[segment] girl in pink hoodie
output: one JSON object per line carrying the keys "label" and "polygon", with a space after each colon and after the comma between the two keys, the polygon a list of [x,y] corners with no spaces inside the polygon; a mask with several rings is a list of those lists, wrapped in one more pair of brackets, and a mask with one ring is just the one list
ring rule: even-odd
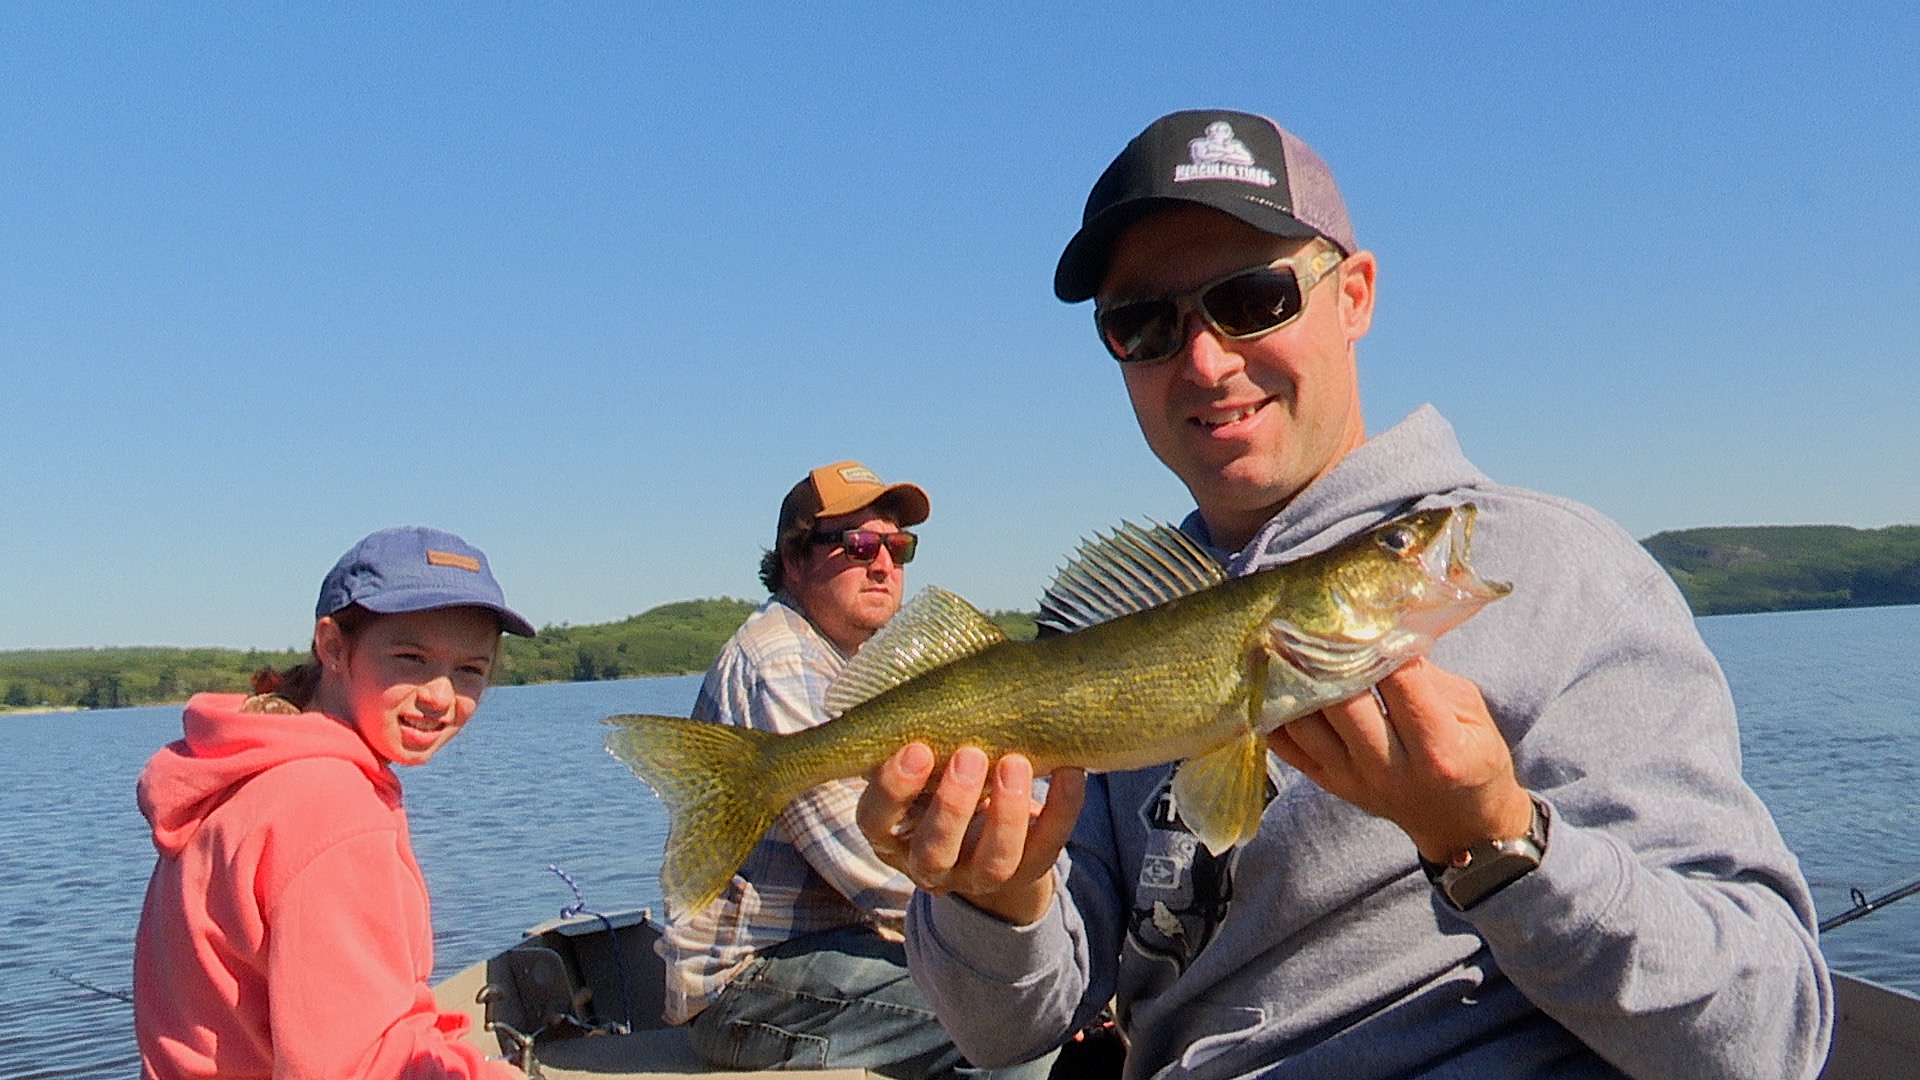
{"label": "girl in pink hoodie", "polygon": [[197,694],[185,708],[185,736],[156,753],[142,774],[137,792],[158,852],[136,940],[134,980],[136,1030],[146,1077],[502,1077],[518,1074],[465,1042],[466,1018],[437,1010],[431,993],[432,929],[426,885],[413,856],[395,765],[423,765],[470,719],[488,682],[502,631],[532,637],[533,626],[509,609],[482,553],[449,532],[405,527],[374,533],[343,556],[321,586],[310,662],[283,673],[263,672],[256,696]]}

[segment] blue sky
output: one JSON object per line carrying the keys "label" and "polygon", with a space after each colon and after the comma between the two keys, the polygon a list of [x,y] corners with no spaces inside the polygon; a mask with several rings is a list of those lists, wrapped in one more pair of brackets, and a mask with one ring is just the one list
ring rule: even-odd
{"label": "blue sky", "polygon": [[908,586],[939,583],[987,607],[1028,607],[1078,538],[1125,518],[1178,519],[1187,496],[1145,450],[1085,308],[1052,300],[1051,271],[1094,177],[1140,127],[1174,108],[1220,106],[1269,113],[1314,145],[1336,170],[1363,243],[1381,258],[1381,310],[1360,354],[1368,423],[1377,431],[1426,401],[1450,416],[1470,456],[1495,477],[1591,502],[1635,533],[1717,524],[1920,522],[1920,20],[1906,5],[1303,5],[982,5],[947,14],[828,5],[414,5],[8,4],[0,20],[0,649],[122,644],[304,645],[318,580],[342,550],[372,528],[428,522],[486,548],[514,604],[537,623],[602,622],[681,598],[762,595],[753,572],[784,490],[810,466],[849,456],[929,489],[935,509]]}

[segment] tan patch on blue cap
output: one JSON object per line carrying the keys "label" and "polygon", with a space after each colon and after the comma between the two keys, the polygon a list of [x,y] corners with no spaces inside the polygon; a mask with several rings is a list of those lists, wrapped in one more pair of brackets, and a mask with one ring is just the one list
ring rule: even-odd
{"label": "tan patch on blue cap", "polygon": [[477,573],[481,571],[480,561],[474,557],[456,553],[429,549],[425,554],[430,565],[453,567]]}

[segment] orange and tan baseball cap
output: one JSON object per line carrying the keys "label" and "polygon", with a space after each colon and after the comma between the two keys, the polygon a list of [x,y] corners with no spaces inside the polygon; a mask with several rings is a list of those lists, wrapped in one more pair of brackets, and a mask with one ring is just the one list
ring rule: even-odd
{"label": "orange and tan baseball cap", "polygon": [[887,484],[869,468],[857,461],[848,460],[816,468],[792,488],[782,503],[776,534],[776,541],[794,525],[852,513],[883,502],[903,529],[926,521],[930,513],[930,500],[922,488],[910,483]]}

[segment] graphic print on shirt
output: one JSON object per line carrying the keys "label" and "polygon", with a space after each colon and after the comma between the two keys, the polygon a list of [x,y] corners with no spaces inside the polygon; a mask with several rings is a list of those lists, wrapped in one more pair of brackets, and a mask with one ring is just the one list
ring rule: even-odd
{"label": "graphic print on shirt", "polygon": [[[1128,949],[1144,959],[1167,965],[1163,976],[1169,980],[1184,971],[1216,933],[1232,899],[1232,865],[1237,849],[1217,856],[1208,850],[1180,818],[1172,786],[1181,764],[1170,769],[1138,811],[1148,833],[1127,934]],[[1265,798],[1270,801],[1277,792],[1270,759]]]}

